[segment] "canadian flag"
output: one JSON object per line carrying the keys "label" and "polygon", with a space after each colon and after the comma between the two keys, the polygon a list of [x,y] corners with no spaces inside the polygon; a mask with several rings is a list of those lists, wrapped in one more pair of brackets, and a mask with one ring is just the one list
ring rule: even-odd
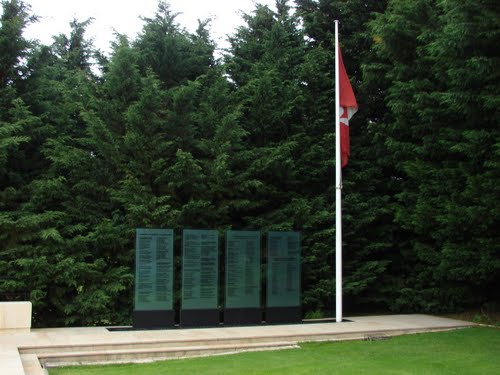
{"label": "canadian flag", "polygon": [[343,167],[347,165],[350,152],[349,121],[358,109],[358,107],[354,93],[345,69],[341,52],[339,47],[338,53],[339,59],[339,76],[340,98],[340,132],[341,142],[341,166]]}

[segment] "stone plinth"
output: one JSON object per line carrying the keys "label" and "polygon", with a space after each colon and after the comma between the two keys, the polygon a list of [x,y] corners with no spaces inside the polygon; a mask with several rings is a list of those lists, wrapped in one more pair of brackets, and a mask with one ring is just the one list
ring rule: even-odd
{"label": "stone plinth", "polygon": [[0,302],[0,330],[11,329],[18,329],[29,330],[31,327],[32,303],[28,301],[22,301],[20,302]]}

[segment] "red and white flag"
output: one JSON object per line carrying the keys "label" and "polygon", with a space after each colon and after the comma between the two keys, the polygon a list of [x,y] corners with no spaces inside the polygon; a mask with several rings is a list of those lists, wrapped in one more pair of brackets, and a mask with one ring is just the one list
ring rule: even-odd
{"label": "red and white flag", "polygon": [[343,167],[347,165],[350,152],[349,120],[356,112],[358,108],[355,96],[344,66],[340,46],[338,51],[339,59],[339,76],[340,98],[340,130],[341,142],[341,166]]}

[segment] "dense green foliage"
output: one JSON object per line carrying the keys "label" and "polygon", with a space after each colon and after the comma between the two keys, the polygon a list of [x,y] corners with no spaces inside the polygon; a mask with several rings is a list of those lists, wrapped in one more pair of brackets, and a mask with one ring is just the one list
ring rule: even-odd
{"label": "dense green foliage", "polygon": [[0,33],[0,292],[7,297],[24,290],[34,305],[34,323],[38,325],[127,324],[130,320],[133,298],[134,228],[140,227],[191,228],[297,230],[303,234],[303,303],[305,314],[334,309],[334,146],[333,19],[339,19],[344,60],[361,108],[351,122],[352,159],[344,171],[344,206],[345,302],[348,309],[383,309],[418,312],[453,311],[497,302],[500,276],[499,232],[500,222],[500,54],[496,45],[500,37],[500,10],[494,1],[422,0],[295,0],[276,0],[276,11],[257,4],[253,13],[243,15],[244,24],[229,37],[230,47],[224,56],[216,56],[207,20],[192,34],[176,23],[176,15],[164,1],[153,18],[143,18],[143,31],[133,40],[118,34],[110,57],[103,56],[84,35],[90,21],[72,20],[70,35],[57,35],[49,47],[23,38],[24,27],[37,19],[21,0],[3,0]]}
{"label": "dense green foliage", "polygon": [[330,343],[303,343],[300,349],[254,353],[246,353],[205,358],[166,361],[147,364],[130,364],[57,368],[51,370],[50,375],[111,375],[129,373],[145,375],[164,373],[187,374],[199,373],[208,374],[345,374],[452,374],[477,375],[496,374],[500,365],[497,349],[500,344],[500,330],[492,328],[472,328],[454,331],[401,336],[382,341],[349,341]]}

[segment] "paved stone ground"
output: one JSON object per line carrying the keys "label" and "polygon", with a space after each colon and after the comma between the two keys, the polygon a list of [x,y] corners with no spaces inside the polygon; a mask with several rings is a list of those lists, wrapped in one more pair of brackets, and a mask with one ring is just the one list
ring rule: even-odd
{"label": "paved stone ground", "polygon": [[[284,340],[288,337],[296,342],[304,341],[327,340],[363,339],[371,336],[386,335],[390,336],[408,333],[436,331],[468,327],[476,325],[474,323],[427,315],[415,315],[396,315],[353,317],[342,323],[324,322],[284,325],[273,325],[188,329],[175,329],[140,331],[131,330],[115,331],[110,331],[104,327],[33,329],[29,331],[4,330],[0,332],[0,373],[4,375],[27,375],[44,374],[41,370],[33,365],[33,356],[29,350],[35,351],[37,347],[64,346],[130,344],[150,343],[156,340],[164,342],[170,341],[210,340],[214,342],[230,338],[250,341],[262,339],[269,341],[274,337]],[[19,350],[25,352],[22,362]]]}

